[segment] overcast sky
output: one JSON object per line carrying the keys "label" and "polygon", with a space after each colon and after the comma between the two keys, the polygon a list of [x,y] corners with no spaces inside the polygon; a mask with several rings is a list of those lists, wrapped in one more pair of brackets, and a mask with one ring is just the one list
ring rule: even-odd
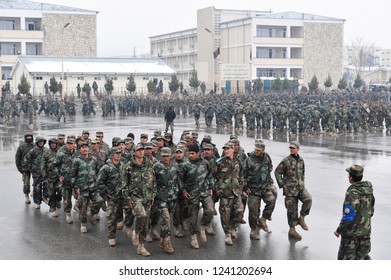
{"label": "overcast sky", "polygon": [[239,0],[133,0],[43,0],[42,2],[87,9],[99,12],[97,16],[98,38],[98,56],[133,55],[134,49],[137,54],[149,53],[149,37],[152,36],[196,27],[197,9],[213,6],[218,9],[233,9],[281,12],[288,11],[302,12],[319,15],[333,17],[346,20],[344,27],[345,35],[344,42],[349,45],[357,38],[362,38],[365,42],[372,43],[383,48],[391,48],[391,40],[389,22],[391,15],[391,1],[387,0],[353,1],[339,0]]}

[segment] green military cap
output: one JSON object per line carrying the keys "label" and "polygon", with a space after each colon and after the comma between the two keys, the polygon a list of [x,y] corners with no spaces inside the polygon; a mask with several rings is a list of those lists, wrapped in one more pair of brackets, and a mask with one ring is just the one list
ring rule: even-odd
{"label": "green military cap", "polygon": [[185,146],[178,145],[175,151],[175,153],[179,152],[183,153],[184,152],[182,148]]}
{"label": "green military cap", "polygon": [[156,140],[164,140],[165,142],[165,138],[163,136],[159,135],[160,136],[157,136]]}
{"label": "green military cap", "polygon": [[121,154],[122,153],[120,149],[118,147],[115,147],[111,148],[111,153],[114,154]]}
{"label": "green military cap", "polygon": [[198,133],[196,132],[192,132],[191,134],[191,138],[198,138]]}
{"label": "green military cap", "polygon": [[49,145],[50,143],[54,143],[58,144],[59,143],[57,138],[50,138],[49,141]]}
{"label": "green military cap", "polygon": [[300,148],[300,146],[299,142],[295,141],[292,141],[289,146],[289,148]]}
{"label": "green military cap", "polygon": [[235,145],[239,145],[240,143],[241,142],[237,139],[231,139],[229,142]]}
{"label": "green military cap", "polygon": [[206,143],[203,147],[203,150],[213,150],[214,149],[212,145],[212,144],[207,143],[207,145]]}
{"label": "green military cap", "polygon": [[58,137],[56,138],[60,139],[64,139],[65,138],[65,134],[58,134]]}
{"label": "green military cap", "polygon": [[121,140],[121,138],[119,137],[113,137],[112,140],[112,144],[114,145],[118,145],[119,142],[117,142]]}
{"label": "green military cap", "polygon": [[156,147],[159,146],[159,142],[158,141],[154,139],[154,140],[151,141],[151,147],[154,146]]}
{"label": "green military cap", "polygon": [[83,129],[82,134],[90,134],[89,131],[85,130],[84,131]]}
{"label": "green military cap", "polygon": [[74,144],[75,142],[76,141],[72,138],[68,137],[66,143],[69,144]]}
{"label": "green military cap", "polygon": [[164,137],[172,137],[172,133],[168,132],[167,131],[164,135]]}
{"label": "green military cap", "polygon": [[86,141],[82,141],[78,143],[78,146],[79,150],[82,146],[88,146],[88,143]]}
{"label": "green military cap", "polygon": [[[148,142],[144,144],[144,148],[147,149],[152,149],[153,147],[153,146],[152,142]],[[155,141],[154,139],[153,141]]]}
{"label": "green military cap", "polygon": [[141,144],[137,144],[134,149],[136,151],[142,149],[144,149],[144,146]]}
{"label": "green military cap", "polygon": [[171,149],[167,147],[165,147],[161,149],[160,155],[163,156],[171,156]]}
{"label": "green military cap", "polygon": [[225,149],[226,148],[231,149],[235,148],[233,147],[233,143],[229,142],[228,142],[224,144],[222,148]]}
{"label": "green military cap", "polygon": [[148,138],[148,135],[144,133],[143,132],[140,136],[140,138]]}
{"label": "green military cap", "polygon": [[161,131],[154,131],[154,136],[158,136],[161,135]]}
{"label": "green military cap", "polygon": [[99,137],[103,137],[104,133],[102,131],[98,131],[97,133],[96,131],[96,136]]}
{"label": "green military cap", "polygon": [[120,139],[117,140],[117,142],[118,144],[123,143],[125,144],[125,140],[120,138]]}
{"label": "green military cap", "polygon": [[346,169],[346,170],[350,175],[355,176],[363,176],[363,172],[364,170],[363,166],[357,165],[353,165],[347,168]]}
{"label": "green military cap", "polygon": [[265,148],[265,144],[263,143],[256,143],[255,146],[255,150],[264,150]]}
{"label": "green military cap", "polygon": [[233,134],[230,135],[230,140],[234,139],[238,139],[238,136]]}
{"label": "green military cap", "polygon": [[91,144],[99,144],[100,142],[100,140],[95,138],[96,139],[92,139],[91,142]]}
{"label": "green military cap", "polygon": [[124,139],[125,143],[126,144],[133,143],[134,142],[133,138],[129,137],[127,137]]}

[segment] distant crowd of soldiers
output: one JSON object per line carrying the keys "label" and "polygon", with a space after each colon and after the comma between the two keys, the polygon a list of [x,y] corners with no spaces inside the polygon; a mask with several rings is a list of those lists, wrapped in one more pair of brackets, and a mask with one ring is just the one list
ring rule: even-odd
{"label": "distant crowd of soldiers", "polygon": [[[40,209],[42,202],[46,203],[53,218],[59,217],[59,209],[63,207],[67,224],[73,224],[72,209],[78,213],[81,233],[88,233],[87,223],[94,225],[100,218],[100,211],[106,212],[109,246],[116,246],[116,231],[123,230],[137,248],[136,253],[143,256],[150,256],[143,243],[158,240],[164,251],[170,254],[174,252],[171,237],[171,230],[173,226],[175,236],[181,239],[188,231],[191,236],[191,248],[199,249],[198,237],[202,242],[207,242],[207,235],[216,235],[211,222],[217,213],[215,205],[219,201],[220,222],[224,232],[224,243],[231,246],[237,235],[238,225],[247,223],[244,219],[244,210],[248,207],[248,222],[251,229],[250,238],[254,240],[260,240],[259,229],[269,233],[267,221],[271,221],[277,198],[277,190],[271,176],[273,166],[271,158],[265,151],[265,145],[262,140],[256,138],[253,151],[248,153],[244,151],[237,136],[232,134],[222,148],[221,155],[209,135],[205,135],[199,143],[197,131],[183,131],[179,143],[173,144],[173,134],[156,131],[151,139],[148,134],[142,133],[137,142],[133,133],[129,133],[126,138],[113,137],[111,146],[104,142],[104,135],[102,131],[96,132],[95,138],[90,138],[90,131],[83,131],[81,136],[59,134],[58,137],[49,139],[47,148],[45,138],[27,133],[18,148],[15,157],[16,166],[23,179],[23,190],[26,204],[31,204],[30,195],[30,176],[32,179],[34,208]],[[293,227],[297,224],[308,230],[303,218],[290,227],[289,238],[302,239]],[[264,201],[264,211],[260,209],[261,201]],[[281,189],[285,183],[278,182]]]}
{"label": "distant crowd of soldiers", "polygon": [[195,120],[196,127],[200,128],[200,116],[204,114],[206,129],[212,129],[214,119],[217,132],[225,130],[239,132],[244,130],[251,131],[261,130],[288,131],[292,133],[303,133],[307,134],[325,132],[333,133],[364,132],[378,131],[384,129],[391,130],[391,106],[388,94],[376,92],[334,92],[318,94],[302,94],[272,93],[256,95],[243,94],[216,95],[212,94],[187,96],[161,95],[127,95],[119,97],[107,96],[95,101],[90,97],[82,97],[78,99],[71,96],[62,99],[51,96],[35,98],[14,97],[0,100],[0,114],[7,124],[13,118],[19,118],[21,112],[29,115],[31,119],[38,114],[44,113],[46,116],[59,118],[62,111],[65,116],[75,116],[78,106],[84,116],[96,116],[96,106],[101,108],[103,117],[113,116],[117,114],[121,116],[144,115],[163,115],[169,106],[173,107],[178,116],[192,116]]}

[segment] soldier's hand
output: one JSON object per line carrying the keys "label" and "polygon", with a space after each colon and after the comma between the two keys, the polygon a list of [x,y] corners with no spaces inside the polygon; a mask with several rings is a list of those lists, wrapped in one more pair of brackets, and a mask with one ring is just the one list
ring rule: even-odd
{"label": "soldier's hand", "polygon": [[190,194],[188,192],[184,192],[183,194],[183,198],[187,200],[190,198]]}
{"label": "soldier's hand", "polygon": [[336,230],[334,233],[334,234],[338,239],[340,237],[340,233]]}
{"label": "soldier's hand", "polygon": [[251,191],[252,190],[248,189],[245,191],[248,196],[251,192]]}
{"label": "soldier's hand", "polygon": [[64,179],[63,175],[62,177],[61,175],[59,178],[60,183],[63,183]]}
{"label": "soldier's hand", "polygon": [[75,191],[76,195],[79,196],[80,196],[80,188],[77,188]]}
{"label": "soldier's hand", "polygon": [[130,208],[134,209],[133,208],[133,203],[132,199],[129,199],[129,204]]}

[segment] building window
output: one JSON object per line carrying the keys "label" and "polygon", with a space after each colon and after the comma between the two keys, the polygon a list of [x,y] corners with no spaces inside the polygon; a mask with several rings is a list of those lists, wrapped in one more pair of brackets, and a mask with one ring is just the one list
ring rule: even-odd
{"label": "building window", "polygon": [[0,30],[15,30],[15,21],[13,20],[6,20],[2,19],[1,21],[0,19]]}
{"label": "building window", "polygon": [[29,55],[37,55],[41,54],[39,52],[39,48],[38,44],[34,44],[28,43],[26,45],[26,54]]}
{"label": "building window", "polygon": [[1,54],[4,55],[16,55],[16,44],[10,43],[3,43],[5,42],[1,43]]}
{"label": "building window", "polygon": [[25,25],[25,29],[30,31],[39,30],[39,27],[37,22],[33,21],[26,21]]}
{"label": "building window", "polygon": [[13,67],[9,67],[6,66],[2,67],[2,80],[12,80],[11,74],[12,68]]}

